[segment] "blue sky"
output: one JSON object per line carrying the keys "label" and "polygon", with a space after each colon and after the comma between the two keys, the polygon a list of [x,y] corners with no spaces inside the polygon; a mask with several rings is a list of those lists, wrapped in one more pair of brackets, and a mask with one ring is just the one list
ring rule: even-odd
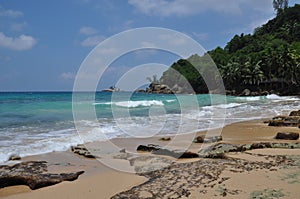
{"label": "blue sky", "polygon": [[[205,49],[210,50],[218,46],[224,47],[229,40],[236,34],[247,33],[252,33],[254,29],[275,16],[271,0],[158,0],[65,0],[55,1],[33,0],[20,1],[16,0],[0,0],[0,91],[57,91],[72,90],[75,75],[82,62],[88,54],[98,43],[111,36],[127,29],[143,27],[160,27],[167,28],[182,32],[199,42]],[[113,84],[119,76],[133,65],[153,62],[162,63],[168,65],[172,64],[178,57],[165,53],[149,52],[132,53],[116,61],[107,72],[100,89]],[[288,4],[293,5],[298,2],[294,0]]]}

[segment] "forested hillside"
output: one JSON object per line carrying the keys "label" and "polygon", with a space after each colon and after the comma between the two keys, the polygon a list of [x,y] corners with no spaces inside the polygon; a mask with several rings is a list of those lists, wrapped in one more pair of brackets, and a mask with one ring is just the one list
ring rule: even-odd
{"label": "forested hillside", "polygon": [[[241,94],[244,89],[248,89],[257,94],[266,93],[276,93],[284,95],[293,94],[299,94],[300,76],[300,5],[296,4],[295,6],[279,10],[276,17],[261,27],[256,28],[253,34],[247,34],[235,35],[227,44],[224,48],[218,47],[208,53],[214,61],[218,68],[223,79],[226,90],[231,94]],[[207,75],[206,79],[215,78],[216,74],[210,71],[209,57],[205,55],[201,57],[194,55],[186,60],[180,60],[172,65],[170,69],[166,71],[160,79],[162,83],[167,84],[171,88],[175,86],[180,87],[183,91],[186,86],[183,79],[180,80],[180,75],[175,73],[172,69],[174,69],[184,76],[192,86],[196,93],[207,93],[208,91],[202,77],[194,67],[198,68],[202,73]]]}

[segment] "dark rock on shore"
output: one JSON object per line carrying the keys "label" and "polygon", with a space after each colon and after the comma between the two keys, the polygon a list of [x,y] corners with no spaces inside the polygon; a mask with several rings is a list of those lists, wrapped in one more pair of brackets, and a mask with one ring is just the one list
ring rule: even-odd
{"label": "dark rock on shore", "polygon": [[276,136],[275,135],[275,139],[279,139],[290,140],[295,140],[299,139],[299,133],[289,132],[278,132]]}
{"label": "dark rock on shore", "polygon": [[71,146],[71,150],[72,152],[85,157],[88,158],[97,158],[83,145],[79,144],[76,146]]}
{"label": "dark rock on shore", "polygon": [[290,116],[300,116],[300,110],[296,111],[292,111],[289,115]]}
{"label": "dark rock on shore", "polygon": [[162,141],[170,141],[172,139],[169,137],[163,137],[158,140]]}
{"label": "dark rock on shore", "polygon": [[0,166],[0,188],[17,185],[25,185],[29,186],[32,190],[52,185],[59,183],[63,181],[73,181],[77,179],[79,175],[83,174],[85,171],[81,171],[73,173],[63,173],[57,174],[47,173],[47,161],[31,161],[29,162],[25,162],[17,164],[10,166],[4,165]]}
{"label": "dark rock on shore", "polygon": [[194,141],[196,143],[212,143],[222,141],[222,136],[215,136],[207,137],[204,135],[199,135],[201,136],[197,136]]}
{"label": "dark rock on shore", "polygon": [[278,116],[274,117],[271,121],[270,119],[269,126],[283,126],[294,127],[298,127],[300,124],[300,116]]}
{"label": "dark rock on shore", "polygon": [[233,152],[243,152],[247,150],[259,149],[268,148],[275,148],[298,149],[300,148],[300,142],[294,143],[276,143],[262,142],[260,143],[254,143],[250,144],[238,145],[226,143],[218,143],[203,149],[202,149],[198,152],[200,157],[205,158],[216,158],[225,157],[224,153]]}
{"label": "dark rock on shore", "polygon": [[14,154],[10,156],[8,160],[11,161],[21,160],[21,157],[18,155]]}
{"label": "dark rock on shore", "polygon": [[200,156],[196,153],[195,153],[187,151],[172,151],[168,149],[161,148],[160,146],[156,145],[148,144],[150,145],[140,145],[137,147],[137,151],[150,152],[157,155],[163,155],[170,156],[176,158],[197,158]]}

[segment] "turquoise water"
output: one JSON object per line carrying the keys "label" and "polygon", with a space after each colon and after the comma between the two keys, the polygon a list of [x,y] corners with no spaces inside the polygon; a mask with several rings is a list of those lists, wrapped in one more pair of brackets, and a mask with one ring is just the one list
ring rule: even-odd
{"label": "turquoise water", "polygon": [[100,92],[95,94],[94,98],[91,100],[86,93],[80,93],[79,102],[86,106],[91,107],[95,110],[97,117],[97,122],[84,118],[77,122],[77,124],[85,127],[89,127],[87,132],[81,133],[81,138],[79,137],[73,121],[72,104],[72,92],[36,92],[32,93],[28,92],[20,93],[0,93],[0,162],[6,161],[10,154],[18,154],[22,156],[44,153],[54,151],[66,150],[70,145],[103,139],[103,134],[107,138],[135,136],[144,137],[160,134],[171,134],[195,131],[203,129],[216,128],[229,123],[246,120],[271,117],[278,114],[285,114],[292,110],[296,110],[300,109],[300,102],[298,97],[281,97],[274,95],[255,97],[235,97],[212,95],[166,95],[135,93],[136,94],[126,93],[106,93]]}

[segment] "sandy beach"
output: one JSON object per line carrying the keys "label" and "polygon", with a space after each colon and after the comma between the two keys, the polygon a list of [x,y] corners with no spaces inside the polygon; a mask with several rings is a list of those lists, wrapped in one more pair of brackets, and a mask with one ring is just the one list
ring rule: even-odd
{"label": "sandy beach", "polygon": [[[36,156],[24,157],[21,161],[47,161],[48,172],[61,173],[66,172],[85,171],[77,180],[70,182],[64,182],[35,190],[23,185],[7,187],[0,189],[0,197],[9,199],[44,198],[128,198],[246,198],[298,198],[300,194],[299,186],[300,180],[300,149],[278,149],[268,148],[226,153],[226,158],[220,159],[202,158],[178,159],[162,155],[156,155],[146,152],[136,153],[137,146],[151,144],[165,146],[175,138],[170,136],[171,141],[161,141],[159,136],[150,138],[115,138],[111,142],[125,150],[121,152],[111,151],[100,154],[100,161],[80,156],[69,151],[63,152],[55,152]],[[240,145],[266,142],[279,143],[298,143],[298,141],[277,140],[273,139],[277,132],[293,132],[300,133],[300,129],[296,127],[270,127],[261,120],[235,123],[224,127],[221,134],[223,139],[220,143],[227,143]],[[163,165],[163,169],[137,174],[136,171],[142,171],[155,161],[155,165]],[[195,153],[209,144],[192,143],[188,150]],[[109,163],[132,173],[119,171],[105,166]],[[213,130],[209,134],[217,134],[220,130]],[[98,146],[105,146],[105,143],[97,143]],[[197,135],[202,135],[207,132],[198,132]],[[131,157],[131,152],[139,155]]]}

